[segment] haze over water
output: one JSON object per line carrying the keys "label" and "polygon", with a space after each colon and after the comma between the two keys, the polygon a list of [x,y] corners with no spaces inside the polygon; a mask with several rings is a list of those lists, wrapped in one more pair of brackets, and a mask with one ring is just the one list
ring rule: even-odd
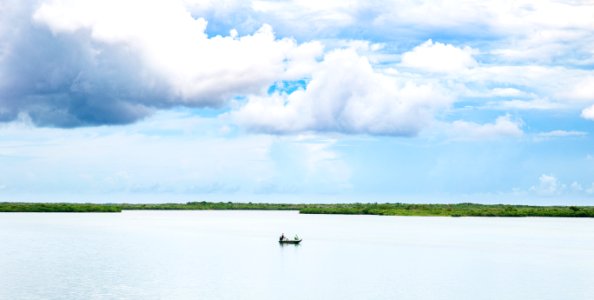
{"label": "haze over water", "polygon": [[[0,214],[0,299],[348,299],[591,299],[594,291],[594,220],[555,218],[470,218],[301,215],[295,212],[255,211],[127,211],[117,214]],[[305,239],[300,246],[280,246],[276,240],[282,231],[290,237],[297,233]]]}

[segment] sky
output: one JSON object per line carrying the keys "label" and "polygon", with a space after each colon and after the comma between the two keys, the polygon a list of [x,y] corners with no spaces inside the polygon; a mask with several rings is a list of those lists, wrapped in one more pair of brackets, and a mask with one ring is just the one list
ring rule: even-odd
{"label": "sky", "polygon": [[403,202],[436,203],[463,202],[556,205],[594,205],[594,1],[484,1],[254,0],[0,0],[0,201],[152,202],[216,201],[257,202]]}

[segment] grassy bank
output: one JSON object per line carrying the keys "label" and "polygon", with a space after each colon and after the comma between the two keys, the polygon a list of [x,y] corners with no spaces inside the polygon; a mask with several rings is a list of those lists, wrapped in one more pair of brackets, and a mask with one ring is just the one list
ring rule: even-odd
{"label": "grassy bank", "polygon": [[0,207],[0,212],[120,212],[124,210],[297,210],[303,214],[336,214],[369,215],[416,216],[446,216],[459,217],[463,216],[518,217],[538,216],[543,217],[594,217],[594,206],[536,206],[514,205],[486,205],[469,203],[453,204],[412,204],[392,203],[388,204],[366,203],[340,204],[288,204],[254,203],[208,202],[171,203],[153,204],[103,204],[81,203],[21,203],[1,202]]}

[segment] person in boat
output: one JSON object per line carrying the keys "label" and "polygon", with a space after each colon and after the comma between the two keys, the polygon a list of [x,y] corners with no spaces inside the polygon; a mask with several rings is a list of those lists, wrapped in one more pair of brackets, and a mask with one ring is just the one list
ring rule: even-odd
{"label": "person in boat", "polygon": [[282,233],[279,239],[279,241],[284,241],[286,238],[284,234],[285,233]]}
{"label": "person in boat", "polygon": [[295,241],[299,240],[299,236],[296,234],[294,238]]}

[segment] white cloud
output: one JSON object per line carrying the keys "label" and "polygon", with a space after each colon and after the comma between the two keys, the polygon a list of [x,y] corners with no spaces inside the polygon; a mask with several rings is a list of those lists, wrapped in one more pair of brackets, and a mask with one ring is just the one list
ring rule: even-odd
{"label": "white cloud", "polygon": [[485,85],[512,85],[526,92],[524,96],[530,99],[501,100],[502,105],[508,105],[512,108],[523,109],[548,109],[563,108],[569,106],[577,106],[589,101],[587,97],[585,92],[577,92],[580,87],[585,90],[590,89],[584,78],[594,77],[594,72],[570,67],[539,65],[483,65],[470,69],[458,78],[459,82],[472,89],[479,89]]}
{"label": "white cloud", "polygon": [[485,107],[490,109],[503,110],[554,110],[563,109],[564,105],[544,99],[536,99],[534,100],[516,100],[494,101],[489,101]]}
{"label": "white cloud", "polygon": [[448,73],[453,72],[459,72],[478,65],[476,61],[473,57],[475,50],[467,46],[459,48],[449,44],[445,44],[429,40],[409,51],[403,54],[402,59],[401,66],[415,68],[423,71]]}
{"label": "white cloud", "polygon": [[[0,89],[14,91],[21,86],[23,97],[0,107],[0,119],[12,120],[20,112],[30,112],[37,125],[70,126],[132,123],[159,109],[175,106],[223,106],[236,96],[249,100],[234,117],[251,130],[274,132],[331,131],[358,133],[407,135],[416,133],[456,99],[493,97],[482,108],[502,110],[551,110],[582,107],[592,103],[594,71],[584,68],[573,68],[574,64],[548,64],[555,56],[587,62],[586,51],[592,57],[593,22],[590,17],[593,7],[590,3],[545,1],[505,1],[489,5],[468,1],[454,8],[446,1],[423,3],[408,0],[379,2],[348,1],[348,5],[341,1],[267,1],[125,0],[41,0],[33,15],[35,34],[22,30],[24,36],[35,36],[48,28],[55,33],[52,39],[41,39],[31,44],[60,41],[72,42],[28,57],[11,57],[19,67],[31,57],[39,57],[40,68],[24,75],[11,86],[12,74],[19,75],[20,68],[0,68]],[[332,66],[319,60],[325,54],[322,39],[329,49],[356,48],[359,55],[365,57],[372,70]],[[266,96],[266,89],[279,80],[311,80],[307,89],[289,95],[281,94]],[[435,42],[429,39],[405,53],[401,51],[432,36],[439,37],[442,32],[447,42]],[[64,53],[62,59],[52,60],[43,53]],[[222,32],[223,36],[207,36],[207,19],[210,32]],[[338,91],[346,86],[354,91],[350,96]],[[340,72],[363,71],[349,78]],[[35,78],[29,73],[50,74],[42,79]],[[65,115],[72,118],[60,123],[54,120]],[[259,111],[269,112],[266,116],[247,115]],[[514,53],[527,53],[519,63]],[[394,32],[405,32],[402,38],[395,39]],[[71,54],[63,49],[79,49]],[[298,43],[293,37],[310,42]],[[122,116],[109,118],[121,111]],[[86,60],[81,64],[73,58]]]}
{"label": "white cloud", "polygon": [[329,0],[325,1],[305,0],[289,1],[274,1],[256,0],[252,2],[252,8],[256,14],[264,14],[277,21],[281,27],[290,27],[294,33],[319,33],[326,30],[348,26],[357,23],[357,12],[365,6],[365,2],[353,1]]}
{"label": "white cloud", "polygon": [[477,123],[458,120],[447,125],[447,134],[457,139],[488,139],[504,137],[518,137],[523,135],[523,132],[521,128],[522,124],[521,121],[514,120],[508,115],[497,117],[494,123],[481,124]]}
{"label": "white cloud", "polygon": [[150,1],[131,0],[127,1],[79,0],[58,0],[42,3],[33,16],[34,20],[47,26],[57,34],[88,30],[93,40],[99,43],[121,45],[130,49],[138,54],[148,66],[168,82],[174,94],[182,103],[192,105],[198,104],[217,105],[238,94],[259,92],[276,80],[286,77],[304,76],[309,72],[309,68],[322,53],[322,46],[318,43],[307,43],[299,45],[292,39],[276,39],[271,27],[264,24],[255,34],[238,37],[236,31],[232,31],[228,36],[218,36],[209,38],[205,33],[207,22],[204,18],[194,19],[182,2],[158,0]]}
{"label": "white cloud", "polygon": [[428,2],[404,1],[382,3],[375,24],[382,24],[384,29],[392,25],[395,29],[412,26],[419,31],[434,29],[469,36],[483,36],[496,37],[492,53],[503,59],[517,61],[545,62],[557,58],[562,58],[566,55],[572,56],[577,53],[587,54],[594,38],[592,31],[594,27],[594,6],[591,1],[514,1],[500,1],[488,4],[470,0],[465,0],[453,5],[447,1],[432,1]]}
{"label": "white cloud", "polygon": [[517,61],[534,61],[549,62],[555,59],[571,62],[572,53],[587,54],[588,44],[591,44],[593,38],[591,29],[594,25],[591,16],[594,11],[593,3],[583,2],[578,2],[540,1],[540,2],[528,2],[518,3],[526,8],[524,9],[517,8],[506,17],[500,15],[498,27],[510,33],[509,43],[505,44],[505,48],[495,52],[505,58]]}
{"label": "white cloud", "polygon": [[540,137],[544,138],[563,137],[577,137],[589,135],[588,134],[587,132],[579,131],[575,131],[557,130],[553,130],[553,131],[538,133],[537,136]]}
{"label": "white cloud", "polygon": [[515,97],[524,96],[526,93],[520,90],[513,88],[496,88],[492,89],[491,93],[493,96],[504,97]]}
{"label": "white cloud", "polygon": [[553,139],[559,138],[578,137],[584,137],[588,135],[588,133],[587,132],[579,131],[575,131],[569,130],[571,131],[563,130],[552,130],[554,131],[542,132],[538,133],[533,136],[533,140],[538,142],[543,141],[547,141]]}
{"label": "white cloud", "polygon": [[581,115],[581,117],[586,119],[593,120],[594,120],[594,105],[592,105],[582,110]]}
{"label": "white cloud", "polygon": [[260,96],[250,97],[245,105],[239,107],[231,116],[236,122],[254,131],[281,133],[290,133],[302,131],[334,131],[339,132],[396,135],[415,135],[433,119],[435,112],[449,106],[451,98],[441,92],[440,88],[432,84],[420,84],[376,72],[365,57],[359,56],[354,50],[344,49],[328,53],[319,67],[312,75],[311,80],[305,90],[298,90],[290,94],[274,94],[266,97]]}
{"label": "white cloud", "polygon": [[566,87],[568,90],[563,90],[559,93],[559,97],[566,98],[576,101],[583,102],[594,102],[594,74],[591,73],[584,77],[583,77],[576,80]]}
{"label": "white cloud", "polygon": [[[365,28],[369,32],[380,32],[385,35],[414,32],[431,33],[438,30],[452,34],[467,35],[479,35],[509,40],[506,46],[519,49],[514,54],[521,54],[521,49],[538,51],[538,43],[549,49],[547,44],[572,43],[584,39],[578,33],[588,33],[594,25],[591,17],[594,10],[592,3],[588,1],[566,1],[544,0],[538,2],[527,0],[518,1],[506,0],[487,4],[471,0],[458,1],[456,6],[442,0],[421,2],[412,0],[365,1],[358,0],[334,1],[289,0],[285,1],[261,0],[253,1],[248,5],[238,5],[237,1],[227,0],[225,1],[186,1],[197,3],[203,12],[207,10],[226,11],[233,9],[240,11],[250,11],[250,17],[274,20],[275,26],[290,29],[293,35],[327,35],[356,28]],[[553,55],[556,53],[548,52],[544,55]],[[212,4],[222,2],[218,5]]]}
{"label": "white cloud", "polygon": [[539,186],[533,186],[529,189],[541,195],[546,196],[558,195],[565,190],[566,186],[558,181],[558,179],[552,175],[542,174],[539,178]]}

